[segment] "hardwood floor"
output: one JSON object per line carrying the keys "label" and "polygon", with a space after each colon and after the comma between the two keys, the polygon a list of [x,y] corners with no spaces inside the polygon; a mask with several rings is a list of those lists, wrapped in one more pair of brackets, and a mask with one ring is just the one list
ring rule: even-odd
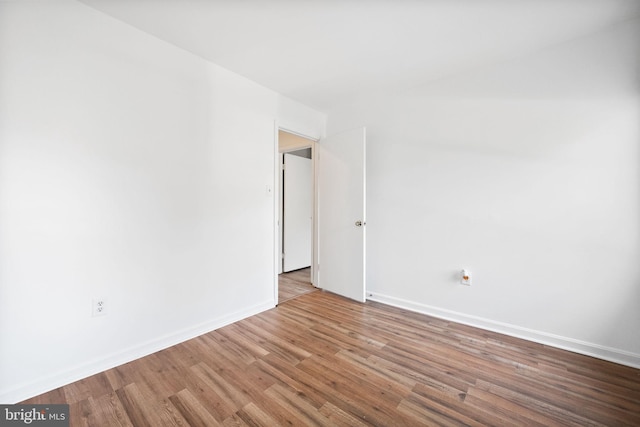
{"label": "hardwood floor", "polygon": [[309,268],[302,269],[280,274],[278,278],[279,284],[278,289],[279,303],[281,303],[304,294],[318,290],[311,283],[311,269]]}
{"label": "hardwood floor", "polygon": [[569,425],[582,426],[640,426],[640,370],[370,302],[362,305],[319,290],[282,303],[276,308],[135,361],[104,372],[29,400],[29,403],[70,403],[72,426],[153,426],[176,425],[207,426],[277,426],[281,425],[394,426],[442,425],[541,426]]}

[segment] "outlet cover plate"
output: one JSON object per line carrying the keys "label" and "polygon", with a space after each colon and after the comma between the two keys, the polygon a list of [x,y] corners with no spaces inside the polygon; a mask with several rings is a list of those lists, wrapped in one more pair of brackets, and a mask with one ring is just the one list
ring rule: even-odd
{"label": "outlet cover plate", "polygon": [[94,298],[92,301],[92,317],[94,317],[103,316],[107,314],[107,300],[104,298]]}

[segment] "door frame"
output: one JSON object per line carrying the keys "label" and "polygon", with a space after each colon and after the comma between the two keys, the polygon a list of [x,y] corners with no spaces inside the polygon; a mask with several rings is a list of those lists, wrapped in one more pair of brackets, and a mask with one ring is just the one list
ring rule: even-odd
{"label": "door frame", "polygon": [[[276,120],[274,127],[274,182],[273,186],[274,232],[273,281],[274,297],[274,305],[278,306],[278,272],[282,262],[280,241],[282,233],[281,229],[282,223],[282,209],[281,205],[282,197],[280,184],[282,169],[282,161],[284,153],[307,148],[311,148],[312,166],[312,201],[313,205],[312,210],[312,222],[311,275],[310,280],[312,285],[315,286],[317,282],[318,251],[318,178],[318,163],[316,145],[319,141],[319,139],[291,129],[279,125]],[[280,152],[279,147],[279,131],[283,131],[309,140],[309,144],[293,147]]]}

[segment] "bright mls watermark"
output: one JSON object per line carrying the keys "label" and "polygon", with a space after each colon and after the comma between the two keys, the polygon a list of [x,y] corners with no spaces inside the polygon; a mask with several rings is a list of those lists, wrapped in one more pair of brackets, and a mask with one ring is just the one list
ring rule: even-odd
{"label": "bright mls watermark", "polygon": [[0,427],[19,426],[56,427],[69,427],[69,404],[35,405],[15,404],[17,405],[0,405]]}

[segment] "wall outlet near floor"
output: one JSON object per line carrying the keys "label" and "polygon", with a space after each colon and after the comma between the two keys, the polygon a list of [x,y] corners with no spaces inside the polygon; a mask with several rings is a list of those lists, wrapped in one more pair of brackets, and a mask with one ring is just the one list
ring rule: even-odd
{"label": "wall outlet near floor", "polygon": [[461,276],[460,283],[464,285],[470,286],[472,283],[471,274],[469,270],[463,269],[461,272]]}
{"label": "wall outlet near floor", "polygon": [[107,314],[107,300],[104,298],[96,298],[92,300],[92,317],[102,316]]}

